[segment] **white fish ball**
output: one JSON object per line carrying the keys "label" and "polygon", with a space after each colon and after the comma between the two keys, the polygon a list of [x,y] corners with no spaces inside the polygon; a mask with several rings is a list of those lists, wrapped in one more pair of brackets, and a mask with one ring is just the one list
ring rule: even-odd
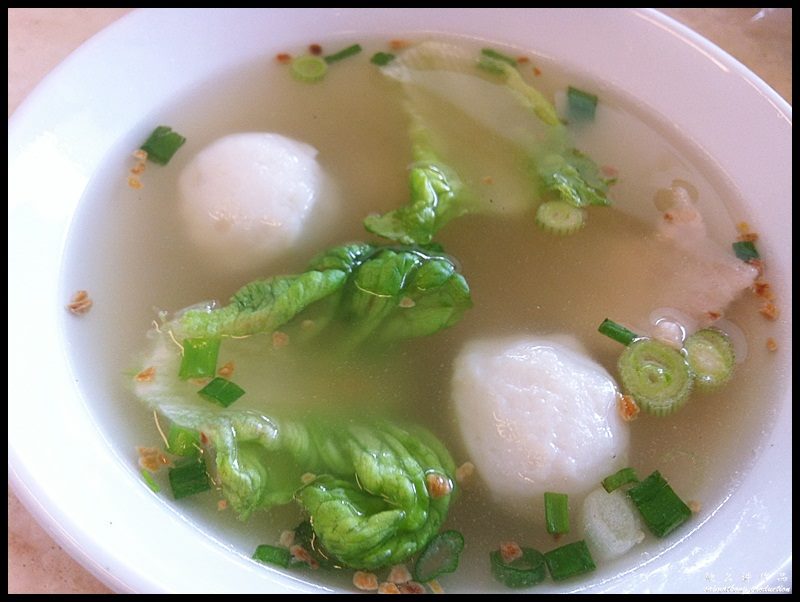
{"label": "white fish ball", "polygon": [[477,473],[488,486],[492,495],[510,510],[520,510],[543,506],[543,492],[552,491],[583,497],[603,479],[626,465],[629,438],[628,427],[619,416],[616,408],[618,391],[615,382],[605,369],[582,352],[580,344],[571,337],[559,337],[558,341],[538,338],[523,338],[479,340],[467,344],[456,360],[452,386],[452,394],[463,439]]}
{"label": "white fish ball", "polygon": [[181,212],[193,241],[216,264],[235,270],[259,268],[293,248],[302,238],[313,209],[319,197],[323,182],[323,173],[316,160],[317,150],[310,145],[273,133],[248,132],[229,135],[216,140],[201,150],[182,171],[179,180]]}

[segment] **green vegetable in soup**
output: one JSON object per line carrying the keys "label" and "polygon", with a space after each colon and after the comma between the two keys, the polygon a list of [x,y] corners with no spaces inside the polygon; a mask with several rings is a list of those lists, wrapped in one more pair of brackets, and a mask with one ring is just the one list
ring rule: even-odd
{"label": "green vegetable in soup", "polygon": [[[500,130],[504,127],[486,112],[485,106],[470,106],[477,84],[490,87],[498,97],[533,115],[528,138],[522,139],[513,125],[498,133],[518,143],[521,151],[531,159],[534,188],[530,197],[535,200],[558,200],[580,209],[592,205],[603,206],[611,204],[606,195],[613,180],[602,177],[599,169],[592,159],[569,145],[566,128],[559,120],[554,106],[543,94],[524,80],[511,59],[498,58],[499,53],[485,49],[479,58],[461,47],[438,43],[427,43],[411,48],[383,68],[384,73],[408,86],[431,87],[437,73],[442,82],[440,95],[453,105],[454,110],[462,110]],[[445,162],[435,144],[436,124],[422,120],[425,99],[413,93],[406,104],[410,118],[414,161],[409,174],[411,198],[408,204],[382,215],[370,215],[365,220],[365,226],[369,231],[394,241],[410,244],[427,244],[444,225],[454,218],[480,209],[454,169]]]}
{"label": "green vegetable in soup", "polygon": [[174,324],[174,332],[179,338],[194,337],[244,336],[273,331],[295,319],[312,317],[318,329],[335,319],[341,324],[343,345],[355,346],[367,340],[376,344],[429,335],[455,324],[471,305],[469,287],[451,259],[443,254],[414,247],[380,247],[358,242],[328,250],[312,260],[307,271],[298,275],[280,276],[252,282],[238,291],[227,306],[212,310],[196,309],[185,312]]}

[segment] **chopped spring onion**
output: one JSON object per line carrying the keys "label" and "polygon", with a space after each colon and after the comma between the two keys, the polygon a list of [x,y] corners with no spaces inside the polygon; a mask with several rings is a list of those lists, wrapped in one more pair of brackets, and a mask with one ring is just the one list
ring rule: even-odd
{"label": "chopped spring onion", "polygon": [[535,219],[538,226],[547,231],[554,234],[565,235],[571,234],[582,228],[586,222],[586,213],[583,209],[576,207],[569,203],[561,200],[545,201],[540,204],[537,210]]}
{"label": "chopped spring onion", "polygon": [[640,337],[635,333],[629,330],[623,326],[607,318],[598,326],[598,331],[608,337],[626,346],[630,345],[635,340]]}
{"label": "chopped spring onion", "polygon": [[198,391],[198,394],[207,400],[218,404],[224,407],[228,407],[241,397],[245,392],[243,389],[234,383],[222,377],[214,377],[208,384]]}
{"label": "chopped spring onion", "polygon": [[506,73],[507,67],[501,62],[483,55],[478,60],[477,67],[491,73],[497,75],[502,75]]}
{"label": "chopped spring onion", "polygon": [[395,55],[390,53],[382,52],[377,52],[371,57],[370,62],[381,67],[386,65],[395,59]]}
{"label": "chopped spring onion", "polygon": [[344,59],[359,53],[362,51],[362,47],[358,44],[354,44],[333,54],[325,56],[324,61],[328,64],[330,64]]}
{"label": "chopped spring onion", "polygon": [[517,61],[513,58],[509,56],[490,48],[483,48],[481,51],[481,55],[490,59],[498,61],[504,62],[514,67],[518,66],[517,65]]}
{"label": "chopped spring onion", "polygon": [[736,257],[744,261],[747,261],[761,258],[753,242],[751,241],[738,241],[731,244]]}
{"label": "chopped spring onion", "polygon": [[570,529],[569,518],[568,495],[562,493],[544,492],[545,516],[545,520],[548,533],[553,534],[563,534],[568,533]]}
{"label": "chopped spring onion", "polygon": [[188,338],[183,340],[183,354],[179,373],[179,377],[184,380],[191,378],[196,378],[213,377],[216,371],[217,360],[220,344],[220,339],[208,338]]}
{"label": "chopped spring onion", "polygon": [[653,339],[638,339],[631,343],[624,351],[617,362],[624,391],[631,395],[642,410],[653,415],[664,416],[671,414],[685,404],[690,394],[693,382],[688,363],[680,352],[664,343]]}
{"label": "chopped spring onion", "polygon": [[167,434],[167,451],[172,454],[185,457],[197,457],[201,450],[200,439],[200,434],[198,431],[180,426],[176,423],[172,423]]}
{"label": "chopped spring onion", "polygon": [[262,544],[257,547],[252,557],[253,559],[266,564],[272,564],[287,568],[291,562],[292,556],[288,549],[274,546],[266,544]]}
{"label": "chopped spring onion", "polygon": [[307,82],[315,82],[321,80],[327,72],[328,67],[326,61],[318,56],[308,55],[303,55],[292,60],[291,67],[291,72],[294,77],[300,81]]}
{"label": "chopped spring onion", "polygon": [[732,376],[735,362],[735,355],[733,345],[727,334],[715,328],[705,328],[689,336],[684,344],[689,367],[695,379],[695,385],[701,390],[712,390],[727,383]]}
{"label": "chopped spring onion", "polygon": [[544,554],[532,548],[522,547],[522,556],[508,563],[504,562],[500,550],[495,550],[490,553],[491,572],[495,579],[510,588],[523,588],[535,585],[543,581],[546,575]]}
{"label": "chopped spring onion", "polygon": [[157,126],[140,148],[147,153],[147,159],[162,165],[166,165],[177,151],[185,142],[186,138],[177,133],[167,126]]}
{"label": "chopped spring onion", "polygon": [[176,500],[211,489],[204,462],[197,459],[190,459],[180,464],[178,464],[169,470],[169,480],[173,494],[173,496]]}
{"label": "chopped spring onion", "polygon": [[602,480],[602,485],[606,492],[610,493],[622,486],[625,485],[638,482],[638,478],[633,468],[627,467],[629,468],[624,468]]}
{"label": "chopped spring onion", "polygon": [[569,85],[567,93],[569,113],[570,117],[582,120],[593,120],[595,116],[598,97],[595,95],[573,87]]}
{"label": "chopped spring onion", "polygon": [[464,539],[460,531],[450,530],[440,533],[434,537],[422,552],[413,567],[413,575],[415,580],[421,583],[428,582],[442,574],[454,572],[458,566],[460,555],[464,547]]}
{"label": "chopped spring onion", "polygon": [[154,493],[158,493],[160,490],[160,486],[155,480],[151,472],[146,469],[141,469],[140,473],[143,479],[147,485]]}
{"label": "chopped spring onion", "polygon": [[560,547],[545,553],[544,558],[552,578],[556,581],[560,581],[585,573],[595,570],[596,566],[585,541],[581,540]]}
{"label": "chopped spring onion", "polygon": [[655,471],[644,480],[629,490],[628,495],[638,509],[651,532],[658,537],[665,537],[691,517],[691,510],[678,496],[659,472]]}

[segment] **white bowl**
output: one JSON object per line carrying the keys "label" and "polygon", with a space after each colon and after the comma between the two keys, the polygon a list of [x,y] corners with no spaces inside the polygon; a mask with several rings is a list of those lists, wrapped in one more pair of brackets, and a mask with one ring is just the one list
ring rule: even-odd
{"label": "white bowl", "polygon": [[[771,261],[770,270],[783,311],[777,328],[791,341],[791,107],[748,70],[712,44],[655,11],[630,9],[607,11],[516,9],[460,10],[268,9],[260,10],[142,10],[125,17],[81,47],[37,88],[9,122],[9,477],[24,503],[65,547],[110,587],[121,592],[248,592],[321,591],[321,586],[256,565],[241,551],[208,535],[170,506],[150,494],[105,436],[114,426],[102,423],[66,361],[82,352],[79,343],[66,337],[62,254],[69,225],[90,179],[109,151],[144,116],[215,73],[255,58],[342,34],[397,37],[410,32],[449,33],[511,44],[559,61],[568,70],[595,78],[628,95],[707,155],[742,194]],[[718,586],[748,589],[791,586],[791,349],[776,356],[776,373],[783,379],[777,399],[756,400],[777,408],[773,429],[763,433],[758,454],[728,498],[706,519],[642,565],[621,574],[595,573],[590,580],[566,588],[595,592],[702,592]]]}

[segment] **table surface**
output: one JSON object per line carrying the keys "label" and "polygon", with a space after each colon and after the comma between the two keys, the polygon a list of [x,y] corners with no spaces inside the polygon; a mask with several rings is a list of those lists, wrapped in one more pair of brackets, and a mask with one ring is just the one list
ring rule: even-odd
{"label": "table surface", "polygon": [[[132,9],[34,9],[8,8],[8,111],[10,115],[39,81],[71,52],[95,33]],[[758,75],[791,104],[792,100],[792,9],[725,8],[721,9],[685,9],[660,9],[701,34],[727,51]],[[108,589],[62,550],[36,522],[8,488],[8,593],[109,593]]]}

